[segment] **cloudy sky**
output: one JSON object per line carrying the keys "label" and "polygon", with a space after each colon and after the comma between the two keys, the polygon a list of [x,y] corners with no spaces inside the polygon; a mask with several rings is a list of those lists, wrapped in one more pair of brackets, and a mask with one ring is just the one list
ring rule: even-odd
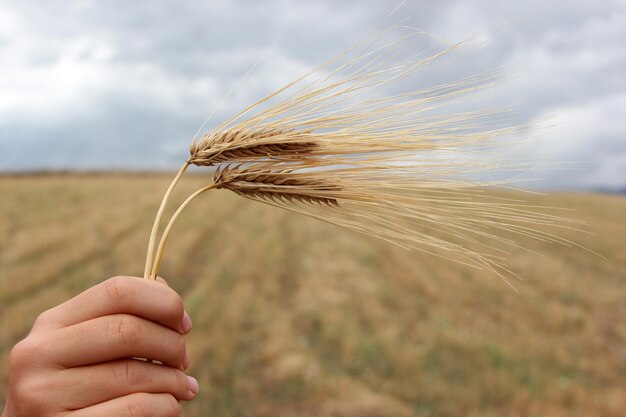
{"label": "cloudy sky", "polygon": [[[27,0],[0,0],[0,171],[56,169],[166,169],[180,166],[191,138],[209,112],[263,53],[264,59],[219,111],[215,121],[246,106],[356,42],[396,5],[396,1],[277,0],[153,1]],[[488,68],[507,68],[499,100],[513,104],[523,118],[549,120],[552,127],[543,133],[540,145],[526,149],[528,159],[554,158],[572,164],[567,169],[537,170],[543,188],[626,188],[626,0],[531,0],[511,2],[492,0],[442,0],[435,2],[408,0],[397,14],[411,24],[452,43],[479,32],[481,44],[443,68],[450,77]]]}

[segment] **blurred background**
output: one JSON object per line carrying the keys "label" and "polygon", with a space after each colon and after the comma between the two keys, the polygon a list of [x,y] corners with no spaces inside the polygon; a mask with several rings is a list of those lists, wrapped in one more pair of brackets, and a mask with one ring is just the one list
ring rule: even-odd
{"label": "blurred background", "polygon": [[[529,188],[546,192],[519,197],[535,205],[573,208],[572,217],[588,221],[587,233],[565,230],[563,236],[603,255],[606,260],[576,247],[554,246],[522,239],[520,243],[542,254],[513,250],[508,264],[526,280],[515,283],[517,294],[497,277],[398,248],[220,192],[192,205],[174,229],[161,272],[182,295],[195,324],[189,339],[193,373],[201,382],[199,398],[185,407],[187,416],[621,416],[626,406],[626,198],[626,1],[606,0],[500,2],[484,0],[421,2],[408,0],[395,15],[450,44],[478,33],[478,43],[441,67],[448,80],[496,67],[506,70],[492,103],[513,105],[522,120],[540,120],[551,127],[542,131],[539,145],[522,148],[522,159],[559,162],[557,170],[544,163],[526,174]],[[397,5],[396,1],[128,1],[0,1],[0,401],[5,402],[8,351],[26,335],[38,313],[115,274],[141,275],[150,226],[164,190],[186,155],[190,140],[207,115],[262,55],[256,68],[217,111],[208,128],[357,42]],[[193,175],[183,182],[174,199],[179,202],[206,180]]]}

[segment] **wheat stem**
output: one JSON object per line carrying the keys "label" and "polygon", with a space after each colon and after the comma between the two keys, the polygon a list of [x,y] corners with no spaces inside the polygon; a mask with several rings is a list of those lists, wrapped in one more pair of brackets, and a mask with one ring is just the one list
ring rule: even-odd
{"label": "wheat stem", "polygon": [[151,267],[153,263],[153,259],[156,240],[161,218],[170,196],[173,190],[186,170],[190,163],[188,160],[183,165],[174,179],[168,188],[162,200],[153,224],[150,236],[146,258],[146,261],[144,271],[144,279],[150,278]]}
{"label": "wheat stem", "polygon": [[150,275],[150,279],[156,279],[158,272],[164,249],[168,236],[173,225],[179,216],[189,203],[197,197],[205,192],[210,190],[216,187],[217,185],[213,183],[198,190],[187,198],[178,208],[170,220],[165,229],[161,237],[156,254]]}

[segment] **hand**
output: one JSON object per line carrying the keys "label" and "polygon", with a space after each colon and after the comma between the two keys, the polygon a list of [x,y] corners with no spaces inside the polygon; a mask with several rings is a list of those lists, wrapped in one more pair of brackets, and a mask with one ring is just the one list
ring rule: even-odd
{"label": "hand", "polygon": [[[111,417],[167,417],[181,415],[180,401],[193,399],[198,391],[197,381],[184,373],[190,362],[183,336],[189,332],[192,325],[179,295],[167,286],[163,280],[158,283],[132,277],[115,277],[89,289],[70,300],[41,314],[37,319],[29,335],[14,347],[10,356],[9,389],[7,403],[2,417]],[[132,358],[149,358],[159,364]]]}

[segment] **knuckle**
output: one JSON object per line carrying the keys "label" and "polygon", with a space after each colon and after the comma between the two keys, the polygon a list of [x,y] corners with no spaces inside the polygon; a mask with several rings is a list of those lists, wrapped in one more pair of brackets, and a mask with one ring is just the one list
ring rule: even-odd
{"label": "knuckle", "polygon": [[30,368],[34,361],[41,358],[45,352],[41,344],[33,337],[28,337],[19,342],[11,349],[9,358],[10,368],[14,370],[22,370]]}
{"label": "knuckle", "polygon": [[152,410],[152,406],[149,395],[145,394],[137,394],[128,402],[127,407],[127,413],[128,417],[148,417],[153,415]]}
{"label": "knuckle", "polygon": [[12,385],[10,394],[13,398],[14,402],[20,406],[22,412],[27,413],[24,415],[43,415],[41,413],[48,408],[46,402],[41,395],[42,392],[49,392],[51,387],[50,381],[46,378],[39,377],[33,377],[21,378]]}
{"label": "knuckle", "polygon": [[181,412],[181,408],[180,404],[176,398],[173,395],[169,394],[165,394],[164,403],[166,404],[167,410],[167,414],[165,414],[169,417],[174,417],[179,416]]}
{"label": "knuckle", "polygon": [[30,385],[26,379],[21,379],[14,384],[13,385],[11,393],[14,399],[17,404],[31,404],[32,406],[34,400],[36,400],[33,395],[33,391],[30,387]]}
{"label": "knuckle", "polygon": [[158,409],[159,415],[170,417],[180,416],[181,410],[180,405],[174,396],[170,394],[154,394],[154,395],[143,393],[133,395],[133,397],[127,404],[127,413],[128,417],[151,417],[156,414]]}
{"label": "knuckle", "polygon": [[141,364],[134,360],[128,360],[123,362],[118,366],[114,368],[114,376],[116,380],[122,380],[126,382],[129,386],[134,387],[142,385],[147,379],[147,374],[145,368]]}
{"label": "knuckle", "polygon": [[35,320],[34,325],[34,327],[43,327],[47,325],[51,322],[51,312],[50,310],[46,310],[38,315]]}
{"label": "knuckle", "polygon": [[175,381],[177,388],[181,390],[182,392],[186,392],[188,389],[188,381],[185,373],[177,369],[172,368],[171,372],[173,373],[173,380]]}
{"label": "knuckle", "polygon": [[33,350],[30,344],[28,339],[24,339],[13,346],[10,352],[9,359],[10,369],[20,369],[23,363],[28,362],[28,359],[32,356]]}
{"label": "knuckle", "polygon": [[46,355],[45,350],[45,344],[40,340],[31,336],[17,343],[11,350],[9,356],[9,380],[11,381],[8,392],[11,401],[15,406],[17,411],[17,415],[26,415],[30,416],[37,415],[46,415],[45,412],[49,411],[49,404],[46,404],[46,396],[41,394],[55,391],[52,380],[49,376],[38,371],[42,357]]}
{"label": "knuckle", "polygon": [[127,315],[117,315],[114,319],[109,321],[108,328],[108,333],[114,340],[118,340],[122,343],[132,346],[136,345],[140,338],[140,333],[141,331],[139,322],[133,316]]}
{"label": "knuckle", "polygon": [[104,282],[104,288],[107,294],[112,301],[116,303],[123,303],[128,300],[132,296],[133,292],[133,286],[128,277],[117,276],[109,279]]}

